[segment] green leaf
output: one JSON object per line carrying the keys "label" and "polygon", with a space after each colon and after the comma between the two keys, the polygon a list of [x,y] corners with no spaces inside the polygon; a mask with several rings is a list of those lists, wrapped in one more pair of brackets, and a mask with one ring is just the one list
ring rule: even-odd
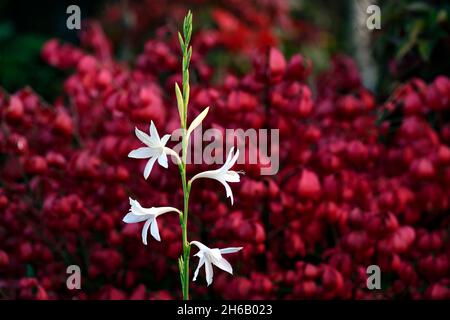
{"label": "green leaf", "polygon": [[175,83],[175,91],[176,95],[177,103],[180,119],[183,123],[184,115],[184,103],[182,94],[180,89],[177,83]]}
{"label": "green leaf", "polygon": [[182,50],[183,51],[184,51],[184,47],[185,47],[184,41],[180,32],[178,32],[178,35],[180,46]]}
{"label": "green leaf", "polygon": [[430,58],[433,49],[433,45],[431,41],[423,40],[422,40],[418,42],[418,47],[420,55],[423,60],[428,62]]}
{"label": "green leaf", "polygon": [[186,112],[184,114],[186,118],[187,114],[187,108],[189,101],[190,92],[190,88],[189,81],[187,81],[185,85],[186,89],[185,90],[185,97],[186,95],[185,102],[185,106],[184,108]]}
{"label": "green leaf", "polygon": [[187,15],[185,16],[183,26],[183,31],[185,40],[185,44],[187,45],[189,44],[192,32],[192,12],[189,10]]}
{"label": "green leaf", "polygon": [[187,62],[188,60],[188,65],[189,67],[189,63],[191,59],[192,55],[192,46],[190,46],[188,52],[188,57]]}
{"label": "green leaf", "polygon": [[183,258],[180,256],[178,260],[178,262],[180,273],[180,279],[183,286],[184,280],[184,265]]}
{"label": "green leaf", "polygon": [[416,20],[412,25],[407,27],[407,29],[411,29],[410,30],[409,36],[407,40],[403,41],[403,44],[398,51],[396,55],[397,60],[401,59],[402,58],[416,45],[419,34],[420,34],[424,27],[424,21],[420,19],[421,20]]}
{"label": "green leaf", "polygon": [[406,54],[406,53],[410,51],[414,45],[415,44],[411,41],[409,40],[405,40],[401,42],[402,44],[398,50],[396,56],[396,60],[399,60],[403,58]]}

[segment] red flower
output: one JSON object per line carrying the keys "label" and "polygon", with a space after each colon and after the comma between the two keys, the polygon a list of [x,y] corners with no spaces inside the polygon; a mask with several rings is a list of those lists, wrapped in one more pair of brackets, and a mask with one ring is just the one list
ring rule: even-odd
{"label": "red flower", "polygon": [[316,174],[312,171],[305,169],[302,172],[299,183],[298,184],[298,192],[299,196],[307,198],[316,199],[320,196],[321,191],[321,187],[320,182]]}

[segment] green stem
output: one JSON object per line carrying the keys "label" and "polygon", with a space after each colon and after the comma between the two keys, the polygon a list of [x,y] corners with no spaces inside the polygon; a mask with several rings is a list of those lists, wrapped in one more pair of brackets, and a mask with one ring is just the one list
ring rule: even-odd
{"label": "green stem", "polygon": [[179,167],[181,176],[183,189],[184,199],[184,205],[183,214],[180,218],[180,222],[182,230],[182,247],[183,249],[182,262],[180,265],[181,280],[183,299],[188,301],[189,297],[189,278],[190,280],[189,269],[190,245],[188,240],[187,233],[188,209],[190,186],[186,182],[186,166],[184,161]]}
{"label": "green stem", "polygon": [[189,282],[190,278],[189,269],[190,245],[187,234],[188,214],[189,204],[190,186],[187,182],[186,175],[186,165],[187,143],[187,139],[185,130],[183,134],[182,151],[182,163],[179,165],[182,184],[184,200],[183,203],[184,203],[183,214],[180,220],[182,231],[182,240],[183,256],[182,260],[183,262],[180,266],[181,277],[183,298],[185,300],[189,300]]}
{"label": "green stem", "polygon": [[183,27],[184,41],[180,33],[179,35],[181,48],[183,53],[182,66],[182,97],[183,101],[182,112],[180,112],[180,122],[183,130],[182,145],[182,158],[179,167],[182,183],[184,202],[183,214],[180,217],[180,223],[182,230],[182,243],[183,253],[179,260],[180,276],[183,298],[185,300],[189,300],[189,287],[190,277],[189,270],[190,244],[188,240],[187,230],[189,201],[190,187],[190,183],[187,183],[186,174],[186,165],[188,141],[188,137],[186,136],[187,122],[187,112],[190,92],[189,81],[189,64],[192,53],[192,49],[189,45],[192,29],[192,14],[190,10],[184,20]]}
{"label": "green stem", "polygon": [[183,184],[184,194],[184,208],[182,226],[183,250],[183,262],[184,260],[183,267],[184,267],[183,274],[183,280],[184,282],[182,286],[183,292],[183,300],[189,300],[189,282],[190,278],[189,269],[190,245],[187,236],[188,209],[189,196],[190,190],[190,186],[186,185],[185,170],[184,172],[184,180]]}

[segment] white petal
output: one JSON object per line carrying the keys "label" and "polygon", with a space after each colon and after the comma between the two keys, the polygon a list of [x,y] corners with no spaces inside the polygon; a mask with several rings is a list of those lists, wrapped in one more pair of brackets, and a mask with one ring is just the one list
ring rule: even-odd
{"label": "white petal", "polygon": [[205,256],[205,252],[203,251],[199,251],[195,254],[193,255],[196,256],[200,258],[204,257]]}
{"label": "white petal", "polygon": [[202,172],[196,175],[191,179],[191,184],[195,179],[202,178],[207,178],[214,179],[222,183],[226,190],[227,199],[229,197],[231,198],[231,202],[232,206],[234,201],[232,191],[226,180],[227,177],[225,173],[221,173],[219,170],[220,170],[222,169],[217,170],[209,171]]}
{"label": "white petal", "polygon": [[233,274],[233,270],[232,267],[228,261],[222,257],[221,256],[218,260],[214,261],[214,264],[219,268],[231,274]]}
{"label": "white petal", "polygon": [[220,249],[220,253],[223,254],[228,254],[237,252],[243,249],[243,247],[228,247],[230,248],[226,248]]}
{"label": "white petal", "polygon": [[227,171],[225,174],[225,181],[230,182],[238,182],[240,181],[240,177],[238,172],[234,171]]}
{"label": "white petal", "polygon": [[195,129],[195,128],[199,126],[206,116],[209,110],[209,107],[207,107],[193,120],[189,127],[187,131],[187,135],[188,139],[190,135]]}
{"label": "white petal", "polygon": [[211,249],[209,248],[205,245],[198,241],[191,241],[190,244],[192,244],[198,247],[199,250],[205,252],[205,251],[209,251]]}
{"label": "white petal", "polygon": [[135,128],[135,133],[138,139],[145,144],[149,146],[151,145],[151,141],[150,136],[140,130],[136,127]]}
{"label": "white petal", "polygon": [[176,209],[178,208],[170,207],[153,207],[152,210],[155,217],[157,217],[163,214],[170,212],[176,212],[180,214],[181,214],[180,210]]}
{"label": "white petal", "polygon": [[234,165],[236,162],[239,156],[239,149],[237,149],[236,153],[233,157],[231,161],[232,164]]}
{"label": "white petal", "polygon": [[216,181],[220,173],[219,170],[221,169],[216,169],[218,170],[210,170],[199,173],[194,176],[191,180],[191,182],[192,182],[197,179],[201,178],[205,178],[216,179]]}
{"label": "white petal", "polygon": [[140,203],[136,200],[134,200],[131,198],[129,198],[130,208],[130,210],[133,214],[138,215],[150,215],[154,214],[154,212],[153,208],[146,208],[142,207]]}
{"label": "white petal", "polygon": [[155,220],[154,218],[152,224],[151,222],[151,227],[150,231],[152,236],[158,241],[161,241],[160,234],[159,235],[159,230],[157,222],[156,218]]}
{"label": "white petal", "polygon": [[153,220],[154,219],[148,219],[145,223],[142,229],[142,240],[145,246],[146,244],[147,246],[147,236],[149,227]]}
{"label": "white petal", "polygon": [[222,179],[219,179],[221,180],[217,180],[222,183],[225,188],[226,192],[227,199],[228,197],[232,200],[231,201],[232,206],[234,201],[233,194],[231,188],[227,182]]}
{"label": "white petal", "polygon": [[163,153],[164,153],[168,156],[172,156],[176,158],[177,164],[180,164],[182,162],[178,154],[173,150],[167,147],[163,147]]}
{"label": "white petal", "polygon": [[154,121],[151,121],[150,128],[150,134],[152,139],[157,139],[155,140],[160,141],[160,138],[155,126],[153,122]]}
{"label": "white petal", "polygon": [[234,148],[235,147],[232,147],[229,152],[227,156],[227,158],[225,162],[225,164],[226,164],[230,163],[233,156]]}
{"label": "white petal", "polygon": [[123,218],[123,222],[128,223],[134,223],[141,222],[148,219],[151,216],[147,215],[137,215],[131,212],[130,212]]}
{"label": "white petal", "polygon": [[154,153],[154,152],[151,148],[147,147],[142,147],[131,151],[128,155],[129,158],[133,158],[140,159],[150,158]]}
{"label": "white petal", "polygon": [[158,158],[158,162],[162,167],[167,168],[168,168],[168,162],[167,155],[164,153],[162,153]]}
{"label": "white petal", "polygon": [[206,259],[205,260],[205,268],[207,284],[209,286],[213,281],[213,270],[211,262]]}
{"label": "white petal", "polygon": [[[227,171],[234,165],[237,160],[237,159],[239,156],[239,148],[236,152],[236,155],[235,153],[233,157],[232,154],[233,150],[234,152],[234,148],[231,148],[231,149],[228,156],[227,160],[223,167],[224,170]],[[231,157],[232,155],[232,159]]]}
{"label": "white petal", "polygon": [[164,146],[165,146],[167,142],[170,138],[172,136],[169,134],[167,134],[163,136],[161,140],[161,145]]}
{"label": "white petal", "polygon": [[144,178],[147,179],[157,158],[156,157],[152,157],[147,163],[144,170]]}
{"label": "white petal", "polygon": [[196,281],[198,274],[198,273],[200,269],[203,265],[205,263],[205,259],[204,255],[201,255],[198,266],[197,267],[194,273],[193,281]]}
{"label": "white petal", "polygon": [[240,178],[235,176],[239,174],[233,171],[229,172],[228,170],[233,166],[237,159],[239,155],[239,149],[233,157],[233,152],[234,148],[231,148],[228,156],[226,161],[223,166],[218,169],[205,171],[197,174],[191,179],[191,183],[196,179],[201,178],[209,178],[219,180],[224,180],[229,179],[233,180],[229,182],[238,182]]}

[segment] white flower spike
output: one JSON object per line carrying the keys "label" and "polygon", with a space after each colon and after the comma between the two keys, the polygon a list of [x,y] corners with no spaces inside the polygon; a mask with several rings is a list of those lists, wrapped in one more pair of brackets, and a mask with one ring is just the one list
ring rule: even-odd
{"label": "white flower spike", "polygon": [[198,274],[200,268],[205,265],[206,278],[208,287],[213,281],[213,271],[212,264],[216,265],[219,268],[233,275],[232,267],[228,261],[222,257],[222,254],[226,254],[233,253],[240,251],[243,247],[231,247],[222,249],[214,248],[210,248],[201,243],[197,241],[192,241],[191,244],[196,245],[200,251],[194,255],[199,257],[199,263],[194,273],[193,281],[196,281]]}
{"label": "white flower spike", "polygon": [[142,229],[142,241],[146,245],[149,232],[157,241],[161,241],[156,217],[169,212],[175,212],[179,213],[182,239],[182,255],[178,258],[178,263],[181,282],[182,295],[184,300],[189,300],[190,274],[189,262],[191,245],[195,245],[199,250],[195,255],[200,259],[192,280],[196,281],[200,268],[205,266],[206,281],[208,286],[213,282],[213,265],[233,275],[232,265],[222,256],[226,254],[235,253],[243,249],[242,247],[210,248],[197,241],[188,241],[188,219],[189,197],[191,193],[191,183],[198,178],[208,178],[217,180],[224,185],[227,198],[230,198],[232,205],[234,200],[232,191],[229,182],[240,182],[240,176],[243,172],[231,170],[239,156],[239,150],[234,154],[235,149],[231,148],[224,164],[218,169],[205,171],[194,176],[191,180],[187,181],[187,154],[191,135],[202,123],[209,111],[209,106],[200,112],[188,127],[187,118],[190,91],[189,76],[189,64],[192,53],[192,48],[189,44],[192,30],[192,14],[190,10],[183,21],[183,35],[178,33],[179,40],[183,58],[182,79],[181,90],[179,85],[175,83],[175,91],[180,119],[180,124],[182,131],[182,146],[180,155],[170,148],[165,147],[171,135],[164,135],[161,139],[152,120],[150,127],[150,136],[135,127],[135,133],[138,138],[145,146],[132,151],[127,156],[131,158],[148,159],[143,174],[145,179],[148,178],[156,161],[163,167],[168,168],[168,154],[175,158],[179,167],[183,194],[184,212],[172,207],[159,207],[143,208],[138,201],[129,198],[130,209],[123,219],[125,223],[145,222]]}
{"label": "white flower spike", "polygon": [[239,150],[236,151],[236,154],[233,155],[234,148],[231,148],[228,156],[223,166],[219,169],[202,172],[196,175],[190,180],[191,184],[195,179],[202,178],[207,178],[214,179],[222,183],[226,190],[226,194],[227,198],[230,197],[232,206],[233,204],[233,196],[231,188],[227,182],[239,182],[240,178],[239,174],[240,172],[230,170],[235,163],[239,156]]}
{"label": "white flower spike", "polygon": [[171,207],[156,207],[146,208],[142,207],[138,201],[129,198],[130,208],[129,213],[122,219],[126,223],[135,223],[139,222],[146,221],[143,227],[142,232],[142,240],[145,245],[147,245],[147,237],[149,227],[150,229],[150,233],[157,241],[161,241],[158,225],[156,219],[159,216],[165,213],[172,212],[176,212],[181,215],[181,213],[178,209]]}
{"label": "white flower spike", "polygon": [[149,176],[154,164],[157,160],[160,165],[165,168],[168,168],[168,162],[167,155],[171,155],[175,157],[180,164],[181,161],[177,153],[171,149],[165,146],[171,136],[168,134],[164,135],[160,140],[160,138],[153,121],[151,121],[150,128],[150,136],[136,128],[135,129],[135,133],[138,139],[148,147],[142,147],[131,151],[127,156],[131,158],[142,159],[150,158],[146,165],[143,173],[145,180]]}

